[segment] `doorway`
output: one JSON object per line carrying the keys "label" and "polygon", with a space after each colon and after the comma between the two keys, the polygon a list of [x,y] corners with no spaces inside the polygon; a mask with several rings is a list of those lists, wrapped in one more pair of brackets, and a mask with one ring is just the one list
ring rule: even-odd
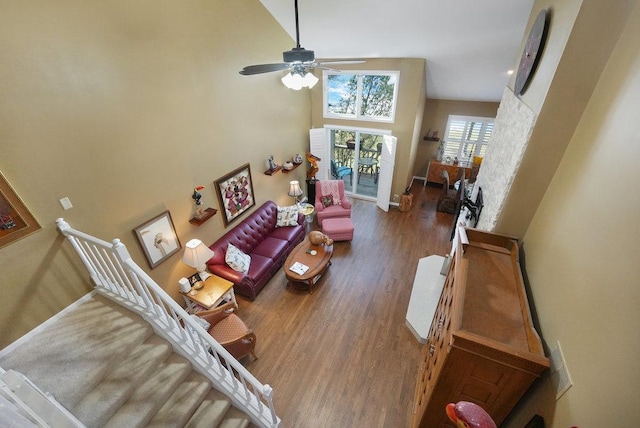
{"label": "doorway", "polygon": [[330,141],[331,174],[334,179],[342,179],[345,183],[345,190],[353,195],[364,199],[375,200],[378,193],[378,188],[382,147],[384,134],[380,133],[354,129],[344,129],[332,128],[329,133]]}

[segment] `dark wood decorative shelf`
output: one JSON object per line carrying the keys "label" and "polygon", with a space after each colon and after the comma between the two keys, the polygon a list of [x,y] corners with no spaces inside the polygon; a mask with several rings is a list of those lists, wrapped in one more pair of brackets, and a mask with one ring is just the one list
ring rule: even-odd
{"label": "dark wood decorative shelf", "polygon": [[199,219],[195,217],[189,220],[190,223],[199,226],[212,217],[217,213],[217,210],[213,208],[208,208],[204,210],[204,214],[202,218]]}
{"label": "dark wood decorative shelf", "polygon": [[287,174],[291,172],[301,165],[301,163],[299,164],[293,164],[293,167],[291,169],[287,170],[288,169],[283,169],[282,172]]}
{"label": "dark wood decorative shelf", "polygon": [[428,141],[439,141],[439,138],[437,137],[432,137],[427,136],[423,137],[423,140]]}
{"label": "dark wood decorative shelf", "polygon": [[276,173],[282,169],[282,167],[281,166],[277,166],[275,169],[271,169],[264,172],[265,175],[269,175],[270,176]]}

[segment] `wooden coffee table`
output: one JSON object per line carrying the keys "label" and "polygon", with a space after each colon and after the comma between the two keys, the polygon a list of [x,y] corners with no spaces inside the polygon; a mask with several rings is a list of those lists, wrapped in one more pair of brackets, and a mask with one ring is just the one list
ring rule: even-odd
{"label": "wooden coffee table", "polygon": [[[303,241],[293,249],[287,258],[283,266],[284,271],[289,284],[303,284],[308,288],[310,295],[313,291],[313,288],[324,272],[327,267],[331,265],[331,259],[333,251],[333,246],[313,245],[309,241],[307,236]],[[293,272],[291,269],[297,262],[308,267],[304,273],[300,274]],[[311,253],[315,250],[315,254]]]}

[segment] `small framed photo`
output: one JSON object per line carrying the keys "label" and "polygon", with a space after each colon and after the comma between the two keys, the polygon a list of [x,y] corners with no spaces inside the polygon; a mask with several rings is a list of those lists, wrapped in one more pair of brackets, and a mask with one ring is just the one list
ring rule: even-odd
{"label": "small framed photo", "polygon": [[223,220],[225,227],[238,218],[245,212],[255,205],[255,201],[250,170],[250,164],[247,163],[218,179],[214,182],[221,210],[223,213]]}
{"label": "small framed photo", "polygon": [[189,277],[188,278],[189,283],[192,287],[197,283],[201,281],[201,278],[199,274],[197,273],[195,274],[194,274]]}
{"label": "small framed photo", "polygon": [[168,210],[137,227],[133,231],[144,253],[150,268],[153,269],[181,249],[181,245],[175,231],[170,213]]}

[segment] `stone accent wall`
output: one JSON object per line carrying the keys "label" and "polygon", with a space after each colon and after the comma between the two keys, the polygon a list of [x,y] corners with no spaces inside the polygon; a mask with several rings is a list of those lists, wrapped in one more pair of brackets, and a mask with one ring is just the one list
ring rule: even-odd
{"label": "stone accent wall", "polygon": [[477,190],[480,186],[483,191],[484,206],[478,223],[477,228],[489,231],[493,231],[508,195],[514,178],[517,172],[531,136],[532,131],[538,116],[516,96],[509,87],[505,87],[495,122],[494,129],[486,154],[479,171],[474,189],[474,193],[471,199],[475,200]]}

